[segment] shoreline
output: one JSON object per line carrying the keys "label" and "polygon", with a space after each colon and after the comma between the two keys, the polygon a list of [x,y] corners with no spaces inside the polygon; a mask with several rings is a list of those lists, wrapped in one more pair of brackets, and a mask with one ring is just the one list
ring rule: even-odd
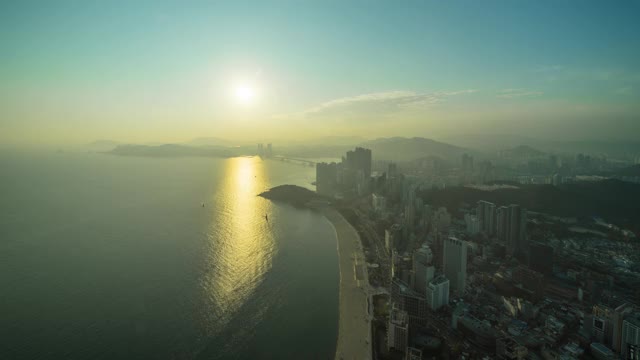
{"label": "shoreline", "polygon": [[358,233],[351,225],[338,211],[331,207],[321,209],[323,215],[332,225],[336,233],[340,279],[339,300],[339,315],[338,336],[335,356],[336,360],[371,359],[371,324],[368,309],[368,276],[364,254]]}

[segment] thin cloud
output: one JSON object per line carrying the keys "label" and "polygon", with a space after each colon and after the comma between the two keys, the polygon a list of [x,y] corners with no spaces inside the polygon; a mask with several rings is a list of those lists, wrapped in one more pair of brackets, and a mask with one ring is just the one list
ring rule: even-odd
{"label": "thin cloud", "polygon": [[444,102],[448,97],[465,94],[473,93],[477,91],[473,89],[464,89],[466,90],[448,91],[440,91],[428,93],[419,93],[411,91],[395,91],[372,93],[330,100],[303,112],[306,115],[311,115],[334,111],[339,109],[362,108],[370,107],[375,108],[384,108],[388,110],[406,108],[418,108],[427,107]]}

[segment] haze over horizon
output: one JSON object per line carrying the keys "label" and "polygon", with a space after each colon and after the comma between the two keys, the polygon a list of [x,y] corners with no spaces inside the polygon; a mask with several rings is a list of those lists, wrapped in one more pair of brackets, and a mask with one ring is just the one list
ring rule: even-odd
{"label": "haze over horizon", "polygon": [[253,140],[260,138],[297,140],[332,135],[371,138],[394,136],[421,136],[438,139],[467,135],[512,134],[558,140],[635,140],[640,129],[640,68],[640,23],[636,20],[640,5],[637,1],[618,2],[615,7],[603,2],[406,2],[401,6],[391,2],[281,2],[191,3],[156,1],[94,3],[63,1],[52,3],[2,3],[0,16],[0,145],[83,144],[100,138],[130,142],[179,142],[201,137]]}

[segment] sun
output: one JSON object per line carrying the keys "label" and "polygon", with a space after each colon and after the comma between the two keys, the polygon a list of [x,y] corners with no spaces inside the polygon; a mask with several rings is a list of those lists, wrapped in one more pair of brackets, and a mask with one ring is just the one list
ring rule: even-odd
{"label": "sun", "polygon": [[255,99],[256,94],[255,90],[252,86],[244,84],[245,85],[240,85],[235,87],[234,92],[234,97],[236,101],[240,104],[245,105],[249,105],[253,103]]}

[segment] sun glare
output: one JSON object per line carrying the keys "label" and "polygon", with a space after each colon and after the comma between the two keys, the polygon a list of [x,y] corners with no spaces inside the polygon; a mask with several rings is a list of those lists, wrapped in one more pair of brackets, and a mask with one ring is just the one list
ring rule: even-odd
{"label": "sun glare", "polygon": [[240,85],[235,88],[234,92],[234,96],[237,102],[244,105],[249,105],[254,101],[255,97],[255,90],[251,86],[245,85]]}

